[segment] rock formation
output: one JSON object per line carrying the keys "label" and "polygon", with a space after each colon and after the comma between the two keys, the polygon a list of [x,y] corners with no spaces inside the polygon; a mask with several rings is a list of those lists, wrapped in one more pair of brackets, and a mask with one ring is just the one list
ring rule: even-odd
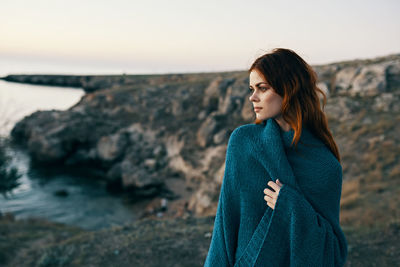
{"label": "rock formation", "polygon": [[[187,190],[192,189],[188,203],[188,208],[198,215],[214,215],[224,169],[226,146],[231,132],[240,125],[253,122],[255,118],[249,98],[248,75],[245,71],[234,72],[150,75],[81,76],[79,82],[87,92],[78,103],[66,111],[51,110],[35,112],[17,123],[12,131],[14,141],[26,147],[36,163],[59,164],[70,166],[88,166],[110,185],[132,190],[139,196],[167,195],[171,198],[180,194],[167,186],[169,179],[181,179]],[[345,179],[354,179],[363,175],[359,167],[352,168],[352,158],[358,157],[353,149],[369,142],[349,140],[349,134],[360,128],[364,129],[365,138],[372,138],[373,132],[368,132],[362,127],[373,127],[382,114],[399,114],[400,82],[400,54],[380,58],[333,63],[327,65],[313,66],[319,77],[318,86],[328,95],[328,103],[325,109],[344,159]],[[389,165],[385,172],[397,174],[395,165]],[[23,81],[26,77],[13,76],[15,80]]]}

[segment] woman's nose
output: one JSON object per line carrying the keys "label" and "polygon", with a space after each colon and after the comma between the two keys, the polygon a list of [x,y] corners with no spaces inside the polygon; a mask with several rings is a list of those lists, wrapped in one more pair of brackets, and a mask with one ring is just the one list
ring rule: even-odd
{"label": "woman's nose", "polygon": [[257,100],[257,96],[256,98],[255,93],[253,93],[249,98],[250,102],[251,100],[252,102]]}

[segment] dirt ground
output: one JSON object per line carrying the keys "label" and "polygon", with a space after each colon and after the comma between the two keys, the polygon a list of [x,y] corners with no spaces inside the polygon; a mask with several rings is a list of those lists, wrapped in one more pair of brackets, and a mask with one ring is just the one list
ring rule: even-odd
{"label": "dirt ground", "polygon": [[[127,225],[96,231],[89,231],[57,223],[53,223],[40,219],[25,219],[17,220],[10,214],[3,214],[0,218],[0,266],[7,266],[202,266],[208,251],[213,225],[214,217],[194,217],[170,219],[152,219],[146,218]],[[395,266],[400,260],[400,223],[392,223],[378,229],[355,229],[343,228],[349,244],[349,253],[346,266]]]}

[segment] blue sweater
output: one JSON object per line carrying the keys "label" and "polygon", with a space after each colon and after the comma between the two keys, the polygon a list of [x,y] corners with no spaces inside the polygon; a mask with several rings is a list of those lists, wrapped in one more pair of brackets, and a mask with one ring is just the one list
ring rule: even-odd
{"label": "blue sweater", "polygon": [[[225,170],[219,198],[210,247],[204,266],[297,266],[306,267],[343,266],[347,257],[347,242],[339,224],[340,202],[342,182],[342,167],[328,147],[307,128],[303,125],[300,141],[296,149],[290,146],[295,130],[283,131],[274,119],[270,118],[261,124],[247,124],[237,127],[232,133],[228,142],[225,163]],[[280,179],[282,184],[274,210],[265,202],[263,190],[270,187],[266,183]]]}

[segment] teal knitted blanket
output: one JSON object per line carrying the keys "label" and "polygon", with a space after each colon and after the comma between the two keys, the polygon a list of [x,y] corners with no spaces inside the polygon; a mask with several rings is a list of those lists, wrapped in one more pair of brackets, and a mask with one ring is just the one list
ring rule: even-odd
{"label": "teal knitted blanket", "polygon": [[[261,124],[247,124],[237,127],[229,137],[225,161],[225,170],[221,188],[210,246],[204,266],[299,266],[304,267],[343,266],[347,257],[347,241],[339,223],[340,203],[342,180],[342,167],[327,146],[304,125],[297,148],[291,147],[294,130],[283,131],[274,119],[270,118]],[[268,206],[264,198],[263,189],[270,188],[266,183],[280,179],[282,185],[274,209]]]}

